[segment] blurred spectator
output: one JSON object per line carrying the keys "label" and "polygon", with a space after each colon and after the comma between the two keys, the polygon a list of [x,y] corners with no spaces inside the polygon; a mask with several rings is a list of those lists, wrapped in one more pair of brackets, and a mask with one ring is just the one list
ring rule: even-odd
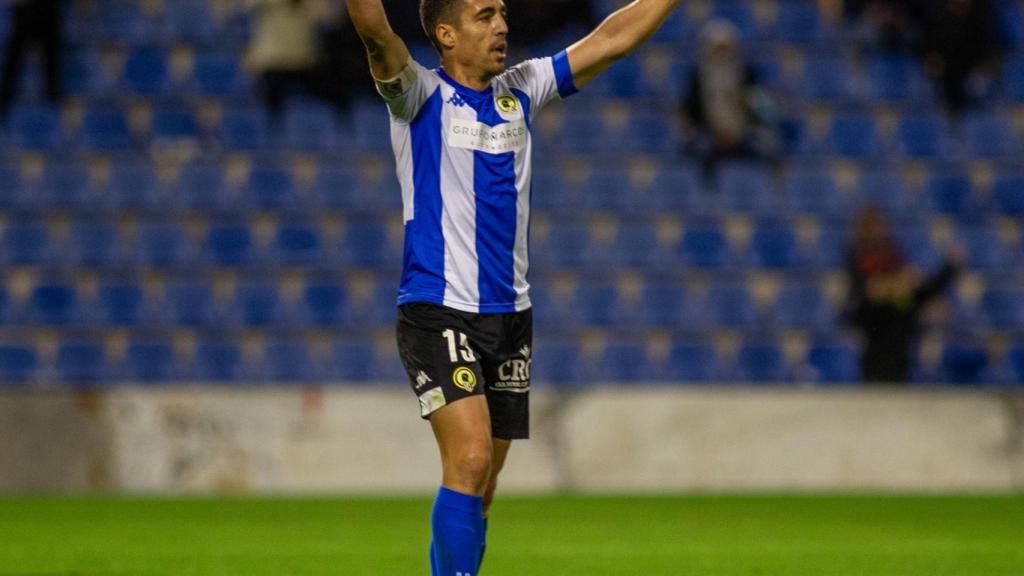
{"label": "blurred spectator", "polygon": [[857,216],[852,240],[847,253],[847,268],[849,279],[849,299],[846,311],[848,321],[863,333],[864,349],[861,361],[864,379],[868,382],[881,383],[900,383],[910,381],[913,353],[918,336],[921,312],[926,304],[942,292],[956,278],[964,257],[961,251],[955,251],[948,256],[942,269],[934,275],[925,279],[907,263],[901,247],[893,237],[885,214],[878,208],[869,208]]}
{"label": "blurred spectator", "polygon": [[[344,72],[348,68],[335,51],[347,45],[345,20],[338,10],[330,10],[308,0],[251,0],[256,14],[256,30],[249,48],[248,67],[261,81],[267,110],[276,118],[282,114],[287,96],[297,93],[328,100],[342,110],[348,107],[348,95]],[[325,43],[318,42],[317,25],[322,22],[332,23],[324,30]],[[367,68],[360,60],[360,68]]]}
{"label": "blurred spectator", "polygon": [[983,87],[996,72],[1000,40],[996,11],[992,0],[916,0],[916,11],[924,29],[924,39],[923,52],[926,70],[939,86],[948,109],[957,115],[971,105],[976,95],[984,91]]}
{"label": "blurred spectator", "polygon": [[11,0],[11,27],[9,41],[5,52],[2,83],[0,87],[0,117],[6,118],[14,100],[23,61],[28,51],[36,44],[41,48],[46,84],[46,97],[51,103],[58,104],[62,94],[60,79],[62,42],[62,21],[61,8],[62,0]]}
{"label": "blurred spectator", "polygon": [[711,172],[719,160],[727,158],[775,158],[779,148],[779,135],[774,102],[759,85],[755,71],[744,59],[737,29],[731,22],[715,19],[706,25],[700,36],[700,58],[681,103],[681,111],[691,150],[704,160],[707,171]]}
{"label": "blurred spectator", "polygon": [[845,17],[855,25],[859,42],[866,48],[894,52],[917,49],[921,42],[921,23],[914,16],[917,12],[911,9],[910,3],[905,0],[848,0],[845,4]]}

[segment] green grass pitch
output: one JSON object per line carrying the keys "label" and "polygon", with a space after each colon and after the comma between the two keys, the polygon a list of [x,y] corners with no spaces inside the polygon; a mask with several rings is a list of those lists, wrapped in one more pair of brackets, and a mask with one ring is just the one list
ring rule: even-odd
{"label": "green grass pitch", "polygon": [[[687,576],[1024,576],[1024,496],[696,496],[634,497],[500,497],[493,510],[489,548],[482,576]],[[425,575],[430,498],[242,499],[0,498],[0,575],[36,576],[137,575],[327,575],[350,576]]]}

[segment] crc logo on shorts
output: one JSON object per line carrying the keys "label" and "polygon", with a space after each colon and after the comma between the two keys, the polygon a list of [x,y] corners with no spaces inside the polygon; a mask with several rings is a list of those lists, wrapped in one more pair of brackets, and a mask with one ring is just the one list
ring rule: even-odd
{"label": "crc logo on shorts", "polygon": [[519,110],[519,103],[515,96],[508,94],[501,94],[496,99],[496,104],[500,111],[506,114],[510,114]]}
{"label": "crc logo on shorts", "polygon": [[477,384],[477,380],[476,376],[472,370],[466,367],[458,367],[453,374],[453,383],[459,388],[471,393],[473,392]]}

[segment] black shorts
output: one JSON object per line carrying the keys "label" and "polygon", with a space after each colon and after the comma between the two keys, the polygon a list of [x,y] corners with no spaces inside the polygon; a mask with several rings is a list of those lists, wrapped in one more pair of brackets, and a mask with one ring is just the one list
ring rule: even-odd
{"label": "black shorts", "polygon": [[529,396],[532,349],[532,310],[500,314],[474,314],[426,303],[411,303],[399,306],[397,326],[398,350],[412,387],[420,402],[422,418],[428,419],[433,412],[450,403],[475,395],[485,395],[489,406],[493,437],[510,440],[529,438]]}

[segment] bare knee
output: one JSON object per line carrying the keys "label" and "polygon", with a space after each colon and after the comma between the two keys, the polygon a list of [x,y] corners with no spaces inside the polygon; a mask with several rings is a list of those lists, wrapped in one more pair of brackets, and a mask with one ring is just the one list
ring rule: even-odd
{"label": "bare knee", "polygon": [[492,447],[488,444],[480,443],[476,445],[461,447],[446,460],[444,468],[445,484],[454,489],[464,492],[480,495],[484,494],[490,480],[492,460]]}

